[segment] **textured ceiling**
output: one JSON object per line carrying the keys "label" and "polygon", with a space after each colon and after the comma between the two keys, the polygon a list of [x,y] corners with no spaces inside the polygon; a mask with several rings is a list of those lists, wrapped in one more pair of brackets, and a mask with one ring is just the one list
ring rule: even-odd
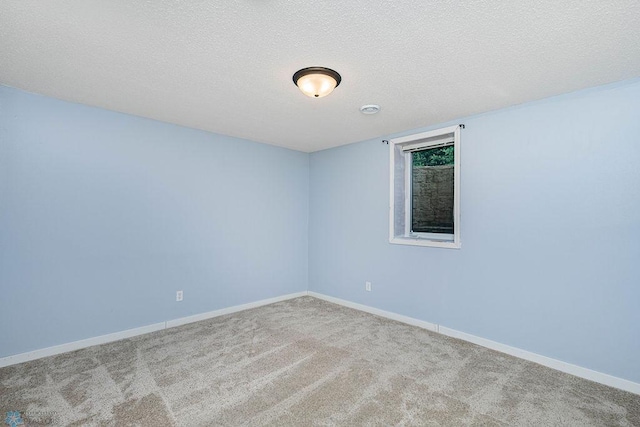
{"label": "textured ceiling", "polygon": [[[407,0],[400,2],[368,0],[322,1],[246,0],[229,1],[31,0],[3,0],[0,4],[0,83],[53,97],[305,151],[313,151],[380,136],[592,86],[640,76],[640,0],[488,1],[443,1]],[[300,68],[319,65],[337,70],[343,77],[341,85],[325,99],[306,98],[292,83],[292,74]],[[360,105],[376,103],[383,108],[377,115],[367,116],[359,112]]]}

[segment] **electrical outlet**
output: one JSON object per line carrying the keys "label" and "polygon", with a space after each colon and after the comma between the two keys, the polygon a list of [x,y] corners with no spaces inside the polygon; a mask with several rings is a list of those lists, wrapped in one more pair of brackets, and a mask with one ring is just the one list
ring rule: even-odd
{"label": "electrical outlet", "polygon": [[371,282],[367,282],[369,281],[365,282],[365,290],[367,291],[371,291]]}
{"label": "electrical outlet", "polygon": [[176,301],[178,301],[178,302],[183,300],[183,291],[181,290],[176,292]]}

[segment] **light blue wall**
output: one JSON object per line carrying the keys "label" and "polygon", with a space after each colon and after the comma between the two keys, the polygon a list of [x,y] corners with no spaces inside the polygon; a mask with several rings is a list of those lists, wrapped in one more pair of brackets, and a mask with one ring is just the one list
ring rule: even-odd
{"label": "light blue wall", "polygon": [[[308,289],[308,154],[47,98],[0,86],[0,357]],[[184,302],[175,303],[175,290],[184,290]]]}
{"label": "light blue wall", "polygon": [[[640,382],[640,212],[640,80],[566,95],[465,119],[467,127],[462,133],[462,250],[389,245],[388,240],[388,147],[378,139],[310,154],[306,154],[56,100],[0,86],[0,357],[303,290],[311,290],[414,317],[627,379]],[[177,289],[186,291],[183,303],[174,302]],[[373,292],[364,292],[364,280],[373,281]]]}
{"label": "light blue wall", "polygon": [[[378,139],[313,153],[310,157],[310,205],[309,290],[417,318],[637,382],[640,378],[640,81],[636,80],[566,95],[464,119],[461,178],[462,250],[390,245],[388,241],[389,159],[388,147]],[[372,281],[373,292],[364,292],[364,281]]]}

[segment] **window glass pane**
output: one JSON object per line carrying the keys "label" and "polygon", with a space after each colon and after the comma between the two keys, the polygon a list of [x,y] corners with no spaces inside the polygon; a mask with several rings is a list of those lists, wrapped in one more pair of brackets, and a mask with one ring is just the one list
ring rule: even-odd
{"label": "window glass pane", "polygon": [[412,153],[412,232],[454,234],[454,145],[447,146],[421,150]]}

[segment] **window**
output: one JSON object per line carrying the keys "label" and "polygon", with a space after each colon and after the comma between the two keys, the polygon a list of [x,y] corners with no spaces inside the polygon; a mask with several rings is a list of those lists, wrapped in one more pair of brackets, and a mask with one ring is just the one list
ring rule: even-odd
{"label": "window", "polygon": [[391,177],[390,202],[390,243],[451,248],[460,248],[460,125],[436,130],[394,139],[390,141],[390,173]]}

